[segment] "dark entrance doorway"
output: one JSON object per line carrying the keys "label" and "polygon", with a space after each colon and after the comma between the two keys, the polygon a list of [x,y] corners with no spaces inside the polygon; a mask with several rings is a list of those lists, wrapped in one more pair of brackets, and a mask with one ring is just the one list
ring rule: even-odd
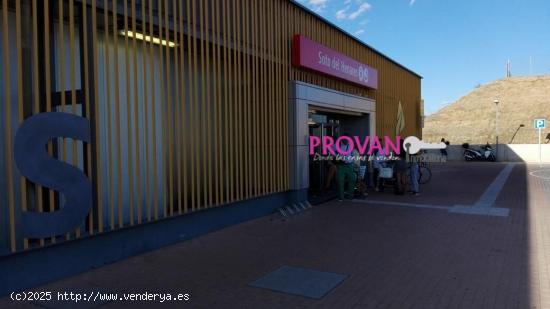
{"label": "dark entrance doorway", "polygon": [[[325,136],[331,136],[335,139],[342,135],[354,136],[355,135],[363,137],[369,134],[369,115],[363,113],[309,106],[309,112],[308,123],[310,136],[318,136],[321,140]],[[334,161],[322,160],[314,160],[315,156],[310,154],[309,165],[309,201],[313,204],[319,204],[327,201],[336,198],[337,192],[336,166]],[[321,154],[322,151],[321,146],[315,148],[315,152]]]}

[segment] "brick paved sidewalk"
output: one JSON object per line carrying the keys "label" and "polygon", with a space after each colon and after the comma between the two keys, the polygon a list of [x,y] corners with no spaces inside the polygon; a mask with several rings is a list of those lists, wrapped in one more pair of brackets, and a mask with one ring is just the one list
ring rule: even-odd
{"label": "brick paved sidewalk", "polygon": [[[530,176],[541,167],[522,164],[516,164],[496,199],[494,207],[509,208],[511,213],[505,217],[450,213],[447,208],[456,205],[473,205],[506,165],[483,163],[449,163],[434,167],[434,177],[419,197],[395,196],[390,193],[373,194],[364,202],[328,203],[284,221],[277,215],[261,218],[153,252],[141,255],[44,286],[35,290],[96,290],[110,292],[174,291],[191,294],[191,301],[184,303],[168,303],[167,307],[192,308],[499,308],[550,308],[550,177],[550,167],[546,167],[549,178]],[[321,299],[313,299],[251,287],[249,283],[285,265],[348,275],[347,279]],[[126,307],[147,308],[158,303],[129,302],[79,303],[88,307],[122,308]],[[70,303],[40,303],[41,307],[75,307]],[[443,208],[408,207],[408,202],[417,205],[439,205]],[[22,305],[3,300],[0,307],[18,307]]]}

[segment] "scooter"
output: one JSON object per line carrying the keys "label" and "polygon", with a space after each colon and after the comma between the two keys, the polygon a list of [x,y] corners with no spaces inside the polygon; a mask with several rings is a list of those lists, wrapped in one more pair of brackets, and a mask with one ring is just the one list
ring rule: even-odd
{"label": "scooter", "polygon": [[467,144],[463,144],[463,148],[465,148],[464,155],[464,159],[467,161],[487,161],[494,162],[496,161],[496,157],[495,152],[492,147],[488,144],[479,148],[482,150],[477,150],[470,148],[468,144],[466,143]]}

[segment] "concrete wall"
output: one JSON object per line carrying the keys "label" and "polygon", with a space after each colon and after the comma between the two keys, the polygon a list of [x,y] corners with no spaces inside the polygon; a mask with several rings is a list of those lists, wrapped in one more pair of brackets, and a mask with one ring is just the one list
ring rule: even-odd
{"label": "concrete wall", "polygon": [[[504,162],[518,162],[539,163],[539,144],[501,144],[499,147],[498,160]],[[464,160],[463,155],[464,149],[459,145],[450,145],[448,148],[448,160],[451,161]],[[550,163],[550,144],[542,144],[542,161],[545,163]],[[470,145],[471,148],[478,149],[482,145]]]}

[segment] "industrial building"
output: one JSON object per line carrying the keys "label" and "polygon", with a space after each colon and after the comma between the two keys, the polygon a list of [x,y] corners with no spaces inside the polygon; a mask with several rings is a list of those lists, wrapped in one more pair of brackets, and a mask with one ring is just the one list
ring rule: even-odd
{"label": "industrial building", "polygon": [[10,290],[45,282],[270,213],[283,206],[308,200],[308,189],[321,181],[313,170],[307,148],[308,136],[352,132],[358,135],[395,135],[398,107],[401,103],[406,121],[402,136],[421,136],[421,77],[293,1],[283,0],[43,0],[1,0],[0,74],[0,268]]}

